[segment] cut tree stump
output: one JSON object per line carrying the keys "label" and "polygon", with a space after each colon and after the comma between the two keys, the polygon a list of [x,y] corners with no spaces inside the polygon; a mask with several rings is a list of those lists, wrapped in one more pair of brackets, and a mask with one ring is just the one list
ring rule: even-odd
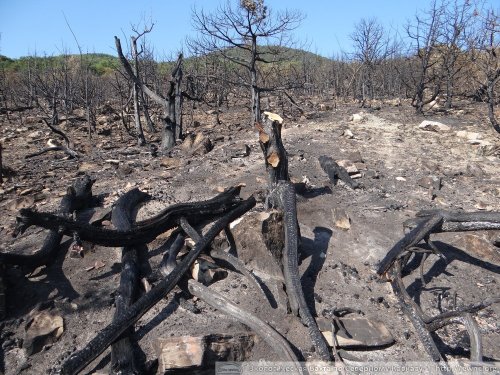
{"label": "cut tree stump", "polygon": [[277,183],[277,181],[283,180],[287,181],[289,180],[287,155],[281,139],[281,130],[283,120],[278,115],[267,112],[264,112],[264,122],[261,124],[257,122],[256,127],[259,132],[259,141],[264,157],[265,164],[269,177],[269,183],[272,184]]}

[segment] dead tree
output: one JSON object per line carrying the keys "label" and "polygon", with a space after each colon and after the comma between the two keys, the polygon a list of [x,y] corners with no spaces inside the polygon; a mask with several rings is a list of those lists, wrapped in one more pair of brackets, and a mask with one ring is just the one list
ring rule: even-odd
{"label": "dead tree", "polygon": [[455,88],[455,84],[458,75],[465,65],[463,61],[459,61],[460,57],[464,55],[463,51],[466,49],[466,38],[468,29],[471,25],[471,20],[473,15],[472,10],[473,6],[471,2],[467,0],[454,0],[449,10],[445,13],[442,31],[443,37],[442,48],[439,49],[439,54],[441,58],[442,62],[443,75],[445,80],[446,90],[446,97],[445,108],[451,109]]}
{"label": "dead tree", "polygon": [[[142,82],[141,78],[135,74],[131,65],[124,55],[122,49],[120,39],[115,36],[115,43],[120,61],[128,77],[151,99],[161,106],[164,110],[165,115],[163,131],[162,148],[166,151],[175,145],[175,140],[182,137],[182,93],[181,89],[182,79],[182,54],[179,55],[176,66],[173,71],[172,77],[166,98],[150,89],[146,84]],[[180,124],[176,123],[180,120]]]}
{"label": "dead tree", "polygon": [[[414,24],[406,24],[406,33],[413,42],[412,46],[417,62],[411,72],[413,83],[409,89],[413,90],[412,97],[412,105],[420,115],[424,113],[424,105],[433,101],[439,94],[441,87],[441,81],[433,67],[439,62],[435,57],[435,51],[439,41],[441,28],[443,24],[443,16],[445,9],[444,4],[438,4],[437,0],[433,0],[431,4],[431,8],[423,14],[416,14]],[[431,90],[431,95],[427,97],[425,96],[427,90]]]}
{"label": "dead tree", "polygon": [[480,83],[479,96],[481,100],[485,99],[488,107],[488,115],[490,122],[495,130],[500,134],[500,125],[495,115],[495,107],[497,100],[495,87],[496,88],[500,79],[500,56],[498,56],[500,49],[500,18],[498,13],[494,9],[489,9],[483,14],[477,14],[478,19],[475,33],[472,37],[469,42],[472,59],[472,61],[479,70],[479,77],[477,78]]}
{"label": "dead tree", "polygon": [[[143,146],[146,142],[145,140],[141,122],[140,113],[139,95],[140,91],[140,86],[134,81],[132,89],[133,91],[134,113],[135,128],[136,130],[137,142],[139,146]],[[137,39],[141,37],[145,32],[135,36],[131,36],[132,57],[134,62],[134,73],[136,77],[140,77],[139,70],[139,53],[137,49]]]}
{"label": "dead tree", "polygon": [[385,36],[385,32],[383,27],[375,18],[367,20],[363,19],[355,25],[355,30],[350,36],[355,48],[354,57],[356,60],[361,62],[363,69],[361,70],[362,82],[362,103],[364,107],[367,98],[374,99],[374,78],[376,69],[389,54],[389,42]]}
{"label": "dead tree", "polygon": [[[260,78],[261,70],[260,64],[272,63],[281,60],[279,55],[283,53],[283,47],[291,45],[291,33],[300,23],[303,17],[299,12],[286,11],[273,14],[263,0],[241,0],[238,6],[234,7],[229,1],[224,5],[219,7],[215,13],[207,14],[203,11],[194,10],[193,17],[195,27],[199,34],[199,38],[187,41],[193,52],[206,54],[215,53],[243,70],[243,74],[239,74],[236,83],[250,89],[251,95],[251,126],[261,122],[261,115],[260,98],[262,92],[272,89],[263,86]],[[264,47],[260,45],[274,46],[276,47]]]}
{"label": "dead tree", "polygon": [[281,130],[283,119],[276,114],[264,113],[264,123],[257,123],[256,127],[259,132],[259,143],[263,152],[266,170],[268,173],[268,178],[269,188],[278,183],[278,181],[289,181],[288,164],[288,160],[286,152],[281,139]]}

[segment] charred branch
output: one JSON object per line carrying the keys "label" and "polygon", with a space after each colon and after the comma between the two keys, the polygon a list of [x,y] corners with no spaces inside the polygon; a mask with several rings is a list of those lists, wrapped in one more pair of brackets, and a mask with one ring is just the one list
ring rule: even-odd
{"label": "charred branch", "polygon": [[[411,252],[418,252],[419,248],[414,247],[422,240],[426,241],[432,251],[439,254],[439,250],[430,240],[430,234],[447,231],[489,229],[498,229],[500,222],[500,214],[495,212],[451,212],[439,210],[433,211],[423,211],[417,214],[418,220],[412,220],[409,224],[414,228],[389,251],[387,255],[381,262],[377,271],[378,275],[386,275],[390,281],[393,291],[403,310],[412,323],[427,353],[434,362],[439,363],[439,367],[442,374],[452,374],[451,370],[435,343],[431,333],[450,324],[460,324],[465,327],[469,335],[471,345],[470,350],[470,359],[476,362],[482,362],[482,343],[479,329],[471,314],[500,302],[500,297],[492,297],[478,303],[443,313],[430,318],[415,301],[411,298],[406,289],[402,277],[402,272],[411,257]],[[422,266],[420,267],[421,277],[423,278]]]}
{"label": "charred branch", "polygon": [[321,360],[330,361],[331,357],[327,344],[314,319],[307,304],[302,287],[298,266],[298,249],[300,238],[297,217],[296,199],[294,187],[290,182],[284,181],[280,181],[271,192],[269,199],[272,206],[280,209],[283,213],[285,246],[283,251],[282,260],[283,272],[287,295],[289,299],[290,307],[293,315],[300,316],[302,323],[307,327],[312,342]]}

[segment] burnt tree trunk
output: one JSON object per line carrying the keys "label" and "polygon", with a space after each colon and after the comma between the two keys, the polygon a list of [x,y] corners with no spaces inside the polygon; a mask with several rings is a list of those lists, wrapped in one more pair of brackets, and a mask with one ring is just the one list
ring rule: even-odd
{"label": "burnt tree trunk", "polygon": [[[133,82],[133,91],[134,113],[134,118],[136,131],[137,141],[139,146],[143,146],[146,142],[145,140],[141,122],[140,118],[140,114],[139,95],[140,89],[139,85],[135,82]],[[132,55],[134,62],[134,73],[136,77],[139,77],[139,61],[137,47],[137,40],[135,37],[131,37]]]}
{"label": "burnt tree trunk", "polygon": [[494,110],[495,104],[495,84],[500,76],[500,68],[493,77],[488,77],[487,88],[486,92],[488,101],[488,116],[491,123],[493,127],[496,132],[500,133],[500,125],[496,119]]}
{"label": "burnt tree trunk", "polygon": [[269,178],[269,186],[271,187],[281,180],[289,181],[288,164],[287,154],[281,139],[281,133],[282,121],[281,117],[275,114],[265,113],[263,123],[257,123],[256,126],[259,132],[259,142],[264,155],[264,159]]}
{"label": "burnt tree trunk", "polygon": [[172,118],[175,122],[175,139],[181,139],[183,134],[182,111],[183,97],[181,88],[183,75],[182,65],[183,61],[183,55],[180,53],[177,62],[176,67],[172,73],[172,79],[174,83],[174,110],[175,112]]}
{"label": "burnt tree trunk", "polygon": [[[178,81],[174,80],[173,87],[171,81],[171,87],[167,95],[167,99],[152,90],[146,85],[141,80],[134,72],[130,64],[123,54],[120,39],[115,36],[115,43],[120,61],[126,73],[133,82],[139,86],[143,93],[164,108],[165,117],[163,131],[162,149],[166,150],[174,146],[176,137],[175,136],[176,132],[175,125],[172,129],[172,124],[176,125],[175,106],[175,82],[180,86],[182,78],[182,75],[178,76]],[[178,72],[180,64],[182,63],[182,55],[180,55],[176,67],[173,72],[173,76]],[[177,133],[182,137],[182,127]],[[179,106],[183,105],[181,100]],[[169,95],[172,91],[173,95]],[[174,104],[172,110],[172,102]],[[179,111],[181,112],[181,107]]]}

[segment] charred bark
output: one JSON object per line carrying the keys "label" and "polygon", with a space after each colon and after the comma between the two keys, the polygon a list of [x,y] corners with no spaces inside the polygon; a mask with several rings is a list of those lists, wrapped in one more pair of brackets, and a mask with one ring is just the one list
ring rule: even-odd
{"label": "charred bark", "polygon": [[[117,321],[125,313],[127,309],[137,298],[140,278],[140,274],[138,260],[138,250],[134,247],[122,247],[120,283],[115,300],[115,310],[113,321]],[[121,338],[112,344],[111,351],[111,366],[113,373],[120,374],[133,374],[137,373],[138,366],[135,352],[133,346],[133,327],[125,331]],[[142,201],[148,198],[148,194],[142,192],[136,188],[126,193],[117,201],[112,213],[112,222],[116,229],[122,231],[131,229],[133,220],[132,213],[135,206]]]}
{"label": "charred bark", "polygon": [[282,257],[282,262],[283,272],[287,295],[289,299],[290,307],[293,315],[300,316],[302,323],[307,327],[312,342],[321,360],[330,361],[331,357],[327,344],[314,319],[306,302],[302,287],[298,266],[298,249],[300,237],[297,218],[296,200],[295,191],[293,185],[286,181],[280,181],[270,195],[269,199],[273,207],[276,207],[283,211],[285,245]]}

